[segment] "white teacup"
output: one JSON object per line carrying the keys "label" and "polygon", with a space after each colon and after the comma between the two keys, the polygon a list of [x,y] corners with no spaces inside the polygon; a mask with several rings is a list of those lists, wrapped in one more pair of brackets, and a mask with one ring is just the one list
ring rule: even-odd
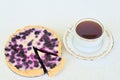
{"label": "white teacup", "polygon": [[103,43],[104,33],[104,28],[102,24],[98,20],[90,18],[84,18],[86,19],[82,19],[78,21],[72,29],[72,30],[69,31],[73,34],[74,38],[73,36],[73,44],[75,47],[76,48],[81,51],[84,52],[91,53],[96,51],[100,49]]}

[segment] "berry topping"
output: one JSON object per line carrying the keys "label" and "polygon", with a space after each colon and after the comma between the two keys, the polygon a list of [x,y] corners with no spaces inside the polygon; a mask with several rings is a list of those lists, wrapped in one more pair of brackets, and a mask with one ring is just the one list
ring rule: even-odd
{"label": "berry topping", "polygon": [[31,46],[33,41],[32,39],[30,42],[28,42],[27,46]]}
{"label": "berry topping", "polygon": [[16,65],[14,66],[18,69],[22,67],[21,65]]}
{"label": "berry topping", "polygon": [[[51,69],[55,67],[61,59],[60,57],[59,59],[58,52],[59,50],[58,49],[59,43],[58,38],[53,35],[52,34],[52,33],[48,31],[49,30],[42,28],[44,29],[34,28],[30,28],[22,30],[20,32],[13,35],[10,40],[8,44],[5,48],[5,55],[8,59],[8,61],[18,69],[23,70],[29,70],[37,68],[45,70],[44,71],[44,73],[46,73]],[[39,50],[39,54],[38,52]]]}
{"label": "berry topping", "polygon": [[40,32],[41,31],[35,31],[35,35],[38,35]]}
{"label": "berry topping", "polygon": [[19,39],[22,37],[16,35],[17,36],[14,38]]}
{"label": "berry topping", "polygon": [[5,48],[5,51],[10,51],[10,49],[9,48]]}
{"label": "berry topping", "polygon": [[28,46],[28,50],[31,50],[33,48],[29,47]]}

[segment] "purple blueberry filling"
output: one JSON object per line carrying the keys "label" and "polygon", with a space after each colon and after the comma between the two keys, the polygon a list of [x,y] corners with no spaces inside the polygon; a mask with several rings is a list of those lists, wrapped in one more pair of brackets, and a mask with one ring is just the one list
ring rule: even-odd
{"label": "purple blueberry filling", "polygon": [[45,41],[44,46],[50,48],[48,49],[53,49],[56,45],[57,38],[50,40],[48,35],[44,34],[41,38],[40,41],[44,41],[44,43]]}
{"label": "purple blueberry filling", "polygon": [[55,67],[57,65],[54,63],[48,63],[45,65],[51,68],[51,69]]}
{"label": "purple blueberry filling", "polygon": [[22,39],[26,39],[26,36],[22,36]]}
{"label": "purple blueberry filling", "polygon": [[15,60],[18,61],[18,62],[22,60],[19,58]]}
{"label": "purple blueberry filling", "polygon": [[4,55],[7,57],[11,56],[7,53]]}
{"label": "purple blueberry filling", "polygon": [[[13,36],[10,43],[9,41],[9,45],[5,48],[6,53],[5,56],[8,57],[9,61],[9,62],[13,63],[16,68],[19,69],[28,69],[39,68],[43,68],[43,66],[46,67],[53,68],[58,64],[56,63],[62,59],[57,56],[58,51],[54,50],[54,48],[58,46],[58,39],[53,37],[52,39],[50,38],[51,34],[51,33],[46,30],[42,30],[44,31],[42,32],[41,30],[37,30],[34,28],[30,28],[32,29],[25,30],[24,32],[20,32],[18,35],[14,35],[14,38]],[[44,55],[43,59],[41,59],[41,62],[45,63],[44,64],[44,65],[41,64],[38,58],[38,56],[36,56],[35,52],[31,53],[31,55],[26,55],[29,54],[29,51],[33,50],[33,43],[34,39],[33,39],[27,43],[23,43],[27,45],[26,47],[24,46],[22,45],[24,44],[17,44],[17,41],[25,40],[30,37],[27,37],[31,35],[32,32],[35,36],[37,39],[41,34],[41,38],[36,42],[37,46],[41,45],[42,42],[44,42],[40,50],[39,48],[39,52],[40,51],[45,54]],[[50,50],[52,50],[52,53],[44,49],[42,49],[43,47],[48,48]],[[56,56],[57,57],[52,57],[52,56]],[[45,33],[43,34],[41,33]]]}
{"label": "purple blueberry filling", "polygon": [[35,35],[39,35],[40,31],[35,31],[34,35],[35,33]]}
{"label": "purple blueberry filling", "polygon": [[15,60],[11,58],[9,61],[12,63],[16,62],[15,61]]}
{"label": "purple blueberry filling", "polygon": [[51,68],[51,69],[55,67],[57,65],[56,62],[59,61],[57,62],[61,61],[61,58],[57,56],[55,57],[51,57],[53,56],[49,54],[45,54],[44,57],[44,65],[47,67]]}
{"label": "purple blueberry filling", "polygon": [[20,44],[19,47],[22,48],[23,46],[24,45]]}
{"label": "purple blueberry filling", "polygon": [[20,39],[21,37],[16,35],[15,38],[16,39]]}
{"label": "purple blueberry filling", "polygon": [[27,45],[27,46],[31,46],[33,41],[32,39]]}
{"label": "purple blueberry filling", "polygon": [[40,45],[40,42],[38,42],[37,45]]}
{"label": "purple blueberry filling", "polygon": [[15,42],[16,41],[15,38],[12,38],[12,42]]}
{"label": "purple blueberry filling", "polygon": [[28,64],[32,64],[32,61],[30,60],[28,60]]}
{"label": "purple blueberry filling", "polygon": [[15,65],[15,66],[17,69],[22,68],[22,65]]}
{"label": "purple blueberry filling", "polygon": [[28,49],[28,51],[32,49],[31,47],[26,48]]}
{"label": "purple blueberry filling", "polygon": [[10,51],[10,49],[9,48],[5,48],[5,51]]}
{"label": "purple blueberry filling", "polygon": [[50,35],[52,34],[46,30],[44,30],[45,35],[51,36]]}

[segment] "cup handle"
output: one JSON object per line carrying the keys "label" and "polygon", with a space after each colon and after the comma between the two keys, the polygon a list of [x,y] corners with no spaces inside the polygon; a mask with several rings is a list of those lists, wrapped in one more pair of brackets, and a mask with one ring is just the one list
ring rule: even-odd
{"label": "cup handle", "polygon": [[73,35],[74,35],[73,30],[72,32],[73,28],[74,27],[66,27],[68,32],[69,32]]}

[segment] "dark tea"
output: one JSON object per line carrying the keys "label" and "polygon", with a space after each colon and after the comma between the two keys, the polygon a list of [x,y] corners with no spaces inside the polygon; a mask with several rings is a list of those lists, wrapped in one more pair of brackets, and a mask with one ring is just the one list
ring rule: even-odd
{"label": "dark tea", "polygon": [[86,21],[79,23],[76,28],[76,31],[78,35],[84,38],[89,39],[95,39],[101,36],[102,34],[102,30],[101,26],[97,23],[93,21]]}

